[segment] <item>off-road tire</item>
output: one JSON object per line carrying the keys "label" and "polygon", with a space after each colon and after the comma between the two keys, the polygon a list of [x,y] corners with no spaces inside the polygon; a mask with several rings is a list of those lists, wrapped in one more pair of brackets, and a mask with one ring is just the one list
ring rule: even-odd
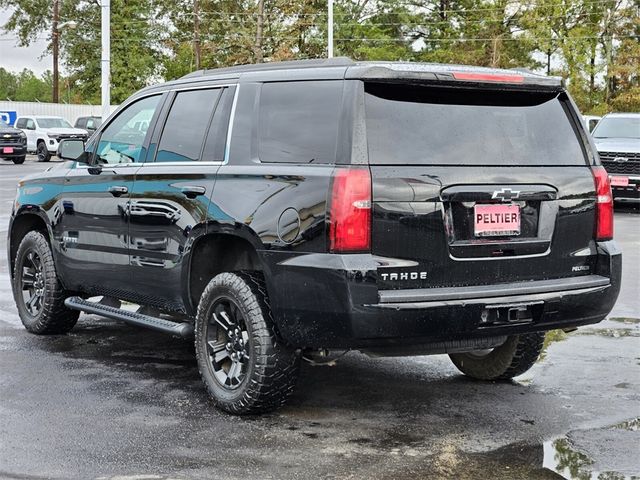
{"label": "off-road tire", "polygon": [[44,141],[39,141],[37,144],[36,153],[38,160],[38,162],[49,162],[51,155],[49,152],[47,147]]}
{"label": "off-road tire", "polygon": [[449,355],[455,366],[464,374],[475,379],[484,380],[507,380],[522,374],[531,368],[537,360],[542,349],[545,336],[544,332],[527,333],[508,337],[505,343],[495,348],[484,356],[476,355],[472,353],[453,353]]}
{"label": "off-road tire", "polygon": [[[31,231],[24,236],[17,250],[14,266],[14,272],[12,282],[14,297],[22,323],[29,332],[36,334],[61,334],[66,333],[74,327],[79,317],[79,312],[65,307],[64,301],[70,294],[64,290],[58,279],[50,246],[43,234],[38,231]],[[22,292],[22,285],[23,269],[29,252],[35,252],[39,258],[42,266],[42,276],[43,290],[41,307],[35,316],[30,313],[23,299]]]}
{"label": "off-road tire", "polygon": [[25,162],[26,156],[21,156],[12,158],[13,163],[17,165],[19,164],[23,164]]}
{"label": "off-road tire", "polygon": [[[259,273],[240,272],[238,273],[221,273],[211,280],[202,294],[197,311],[195,334],[195,345],[197,361],[202,379],[211,397],[218,408],[233,414],[253,414],[271,411],[283,405],[293,392],[300,365],[300,356],[298,352],[280,342],[275,333],[275,325],[272,315],[263,278]],[[249,358],[244,379],[232,390],[222,385],[215,377],[213,364],[207,344],[207,332],[213,317],[215,305],[226,298],[232,299],[242,315],[248,336],[247,349]]]}

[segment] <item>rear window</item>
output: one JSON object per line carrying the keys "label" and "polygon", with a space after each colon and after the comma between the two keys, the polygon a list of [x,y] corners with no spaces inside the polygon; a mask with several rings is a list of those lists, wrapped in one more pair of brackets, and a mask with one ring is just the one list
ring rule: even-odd
{"label": "rear window", "polygon": [[369,162],[375,164],[512,165],[585,165],[585,157],[558,93],[534,93],[510,91],[495,91],[368,83],[365,86],[365,105]]}
{"label": "rear window", "polygon": [[342,81],[303,81],[301,82],[269,83],[263,84],[260,96],[259,123],[258,128],[258,155],[261,162],[309,163],[335,163],[338,125],[340,114],[342,87]]}

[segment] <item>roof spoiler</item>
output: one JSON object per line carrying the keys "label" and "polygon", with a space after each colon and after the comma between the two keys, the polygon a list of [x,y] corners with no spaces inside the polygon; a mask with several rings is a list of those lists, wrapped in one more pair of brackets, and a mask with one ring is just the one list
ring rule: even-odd
{"label": "roof spoiler", "polygon": [[385,66],[375,65],[360,65],[348,68],[345,78],[354,79],[392,81],[411,80],[425,82],[437,82],[479,84],[537,86],[551,88],[560,88],[564,86],[562,78],[540,75],[522,70],[501,70],[485,68],[481,69],[462,66],[451,66],[445,69],[443,65],[418,64],[390,64]]}

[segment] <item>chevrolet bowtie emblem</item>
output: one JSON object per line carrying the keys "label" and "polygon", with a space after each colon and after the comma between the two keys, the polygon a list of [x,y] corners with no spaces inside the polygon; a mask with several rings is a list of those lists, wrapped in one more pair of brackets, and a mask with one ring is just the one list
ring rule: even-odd
{"label": "chevrolet bowtie emblem", "polygon": [[513,190],[510,188],[501,188],[503,189],[494,191],[492,195],[492,199],[498,199],[503,202],[507,202],[518,198],[520,194],[520,191]]}

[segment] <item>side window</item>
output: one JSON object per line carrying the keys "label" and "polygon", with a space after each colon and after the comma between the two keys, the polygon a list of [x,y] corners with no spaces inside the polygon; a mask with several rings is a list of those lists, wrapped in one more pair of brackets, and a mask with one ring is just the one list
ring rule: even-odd
{"label": "side window", "polygon": [[22,129],[26,128],[26,120],[25,118],[21,118],[17,120],[15,127],[18,128]]}
{"label": "side window", "polygon": [[301,82],[267,83],[261,87],[258,126],[258,157],[263,162],[316,163],[334,163],[337,139],[338,123],[341,111],[342,81],[309,81]]}
{"label": "side window", "polygon": [[156,162],[195,161],[199,160],[206,131],[222,89],[217,89],[196,90],[179,92],[176,96],[167,117],[158,147]]}
{"label": "side window", "polygon": [[143,160],[145,151],[144,145],[149,125],[159,103],[160,95],[144,98],[130,105],[117,116],[105,129],[101,135],[96,154],[96,163],[103,164],[113,164],[138,162]]}
{"label": "side window", "polygon": [[224,161],[227,136],[229,126],[229,122],[235,94],[235,87],[228,87],[223,90],[222,94],[217,106],[207,135],[202,159],[205,161]]}
{"label": "side window", "polygon": [[36,125],[34,120],[29,118],[30,119],[26,119],[26,126],[25,128],[30,130],[34,130],[36,129]]}
{"label": "side window", "polygon": [[[93,119],[87,119],[86,122],[86,128],[90,129],[94,129],[96,128]],[[83,128],[85,128],[84,125]]]}

